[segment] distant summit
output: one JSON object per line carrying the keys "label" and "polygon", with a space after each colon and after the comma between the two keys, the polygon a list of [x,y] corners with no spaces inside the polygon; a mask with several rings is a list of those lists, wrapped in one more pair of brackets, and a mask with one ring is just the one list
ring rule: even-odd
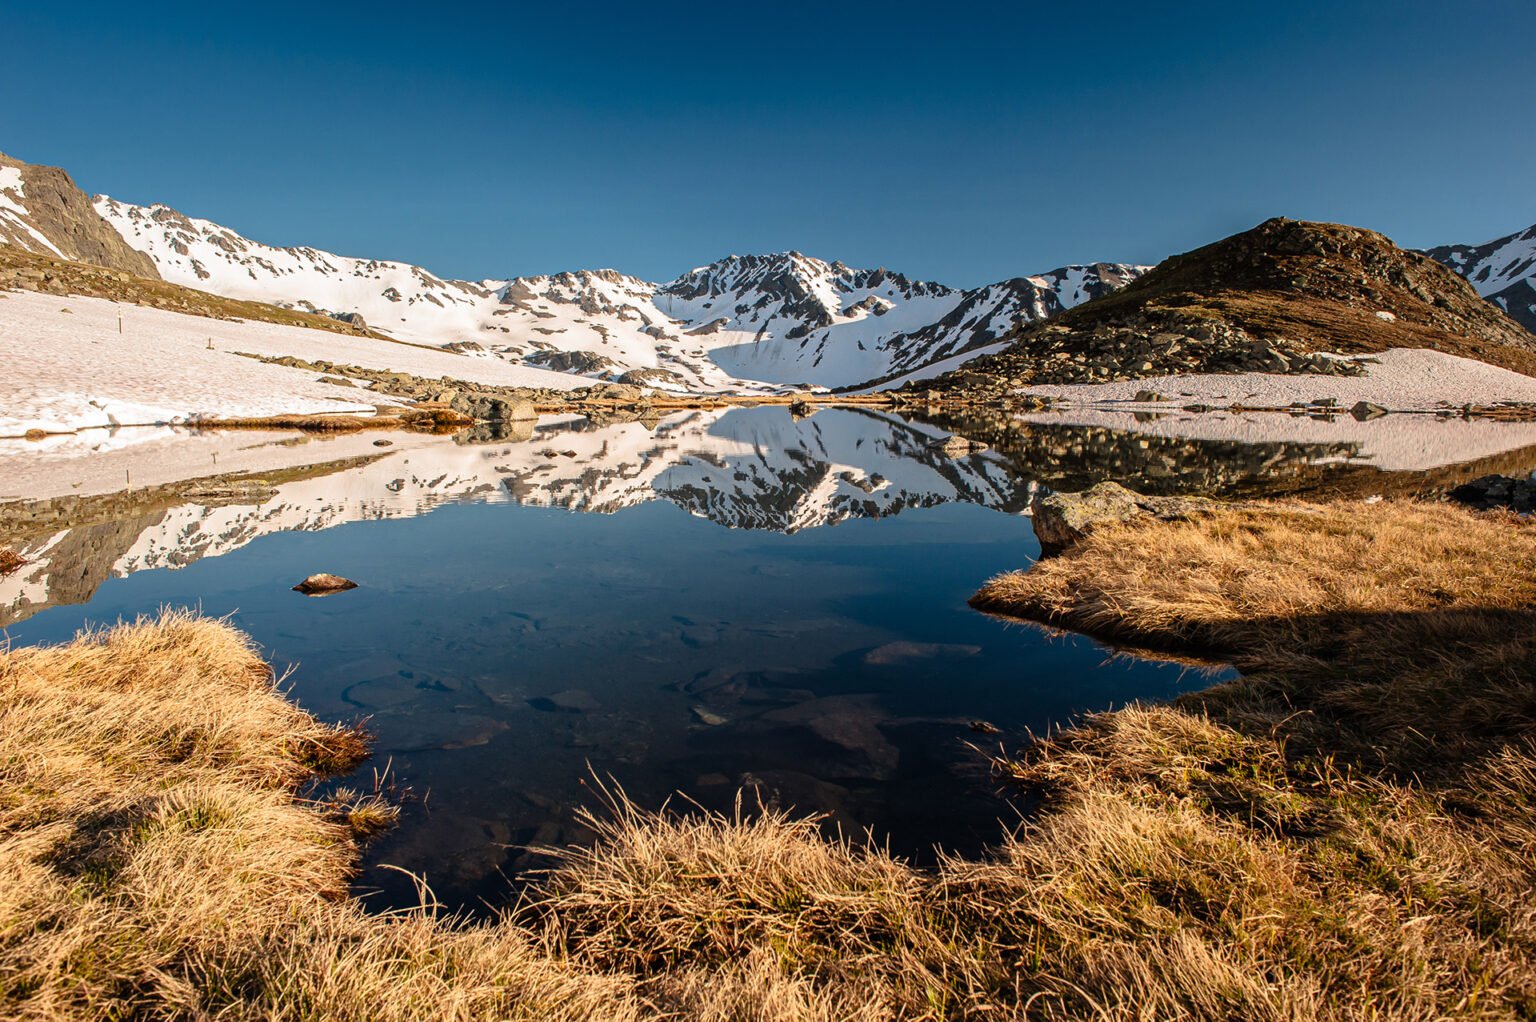
{"label": "distant summit", "polygon": [[990,392],[1031,383],[1101,382],[1180,373],[1268,372],[1275,373],[1351,373],[1355,368],[1329,354],[1365,354],[1393,348],[1428,348],[1536,375],[1536,337],[1484,300],[1466,282],[1429,257],[1399,248],[1378,232],[1348,226],[1274,218],[1250,230],[1167,260],[1121,289],[1041,323],[1023,325],[1009,337],[1010,347],[940,378],[934,386]]}
{"label": "distant summit", "polygon": [[1479,245],[1447,245],[1426,250],[1427,254],[1467,279],[1479,293],[1529,330],[1536,331],[1536,224],[1522,231]]}

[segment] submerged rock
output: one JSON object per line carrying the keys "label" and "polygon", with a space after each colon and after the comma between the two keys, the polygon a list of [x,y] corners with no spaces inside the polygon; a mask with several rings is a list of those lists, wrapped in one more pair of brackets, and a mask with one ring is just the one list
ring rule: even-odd
{"label": "submerged rock", "polygon": [[527,702],[536,709],[546,712],[581,713],[591,712],[600,708],[600,704],[588,691],[577,689],[569,689],[543,696],[530,698]]}
{"label": "submerged rock", "polygon": [[699,722],[707,726],[720,726],[727,723],[729,719],[702,706],[693,706],[692,713]]}
{"label": "submerged rock", "polygon": [[308,577],[293,587],[293,591],[299,592],[309,596],[322,596],[357,588],[357,584],[351,580],[338,575],[327,573],[319,573]]}
{"label": "submerged rock", "polygon": [[981,652],[981,647],[974,644],[930,643],[907,641],[896,641],[874,648],[864,655],[863,662],[869,666],[889,666],[901,664],[917,659],[943,659],[975,656]]}
{"label": "submerged rock", "polygon": [[1098,527],[1146,516],[1168,521],[1183,518],[1210,506],[1211,502],[1203,498],[1145,496],[1112,481],[1105,481],[1077,493],[1056,492],[1037,494],[1032,503],[1033,527],[1044,553],[1058,552],[1081,540]]}

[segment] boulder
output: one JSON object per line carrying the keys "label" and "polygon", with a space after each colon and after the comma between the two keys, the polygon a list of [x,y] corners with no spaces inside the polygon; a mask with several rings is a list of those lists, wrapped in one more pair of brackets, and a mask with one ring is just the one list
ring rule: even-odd
{"label": "boulder", "polygon": [[1503,508],[1526,514],[1536,511],[1536,480],[1529,478],[1517,478],[1499,475],[1488,475],[1451,489],[1447,495],[1453,500],[1480,510]]}
{"label": "boulder", "polygon": [[973,440],[960,435],[956,434],[932,445],[937,450],[950,458],[961,458],[977,452],[986,450],[988,445],[980,441]]}
{"label": "boulder", "polygon": [[308,577],[293,587],[293,591],[300,592],[309,596],[322,596],[357,588],[357,583],[338,575],[327,573],[318,573]]}
{"label": "boulder", "polygon": [[1156,497],[1139,494],[1113,481],[1104,481],[1086,490],[1074,493],[1059,492],[1037,493],[1032,502],[1033,528],[1045,554],[1059,552],[1081,540],[1099,527],[1147,516],[1166,521],[1182,519],[1209,507],[1211,502],[1205,498]]}
{"label": "boulder", "polygon": [[1369,421],[1387,415],[1390,410],[1377,404],[1362,400],[1354,405],[1349,412],[1358,421]]}

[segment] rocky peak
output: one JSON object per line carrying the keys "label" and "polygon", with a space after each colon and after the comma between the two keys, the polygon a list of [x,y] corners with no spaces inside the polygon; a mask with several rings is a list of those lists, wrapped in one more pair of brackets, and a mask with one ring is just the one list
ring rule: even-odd
{"label": "rocky peak", "polygon": [[147,278],[160,278],[152,259],[128,246],[119,233],[96,212],[90,199],[62,168],[32,165],[0,153],[0,243],[10,244],[34,253],[97,265]]}
{"label": "rocky peak", "polygon": [[778,317],[797,319],[802,333],[832,325],[837,318],[861,314],[869,308],[860,303],[876,292],[888,299],[905,300],[915,297],[942,297],[956,292],[943,285],[910,279],[882,268],[868,270],[854,269],[839,261],[829,263],[793,250],[763,255],[734,255],[694,270],[657,289],[658,296],[756,322]]}

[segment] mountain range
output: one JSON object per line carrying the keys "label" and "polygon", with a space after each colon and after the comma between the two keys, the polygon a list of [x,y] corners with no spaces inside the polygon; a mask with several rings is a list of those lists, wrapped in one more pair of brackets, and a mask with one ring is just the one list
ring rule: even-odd
{"label": "mountain range", "polygon": [[792,252],[727,257],[664,283],[649,282],[608,269],[580,270],[544,276],[474,281],[447,280],[410,264],[344,257],[312,248],[279,248],[255,242],[211,221],[189,218],[165,206],[135,206],[101,195],[93,206],[133,249],[149,257],[164,280],[228,296],[346,318],[401,340],[610,380],[685,390],[735,390],[744,383],[846,387],[899,375],[993,342],[1020,322],[1043,318],[1120,286],[1145,268],[1120,264],[1073,266],[968,290],[917,280],[884,269],[862,270]]}
{"label": "mountain range", "polygon": [[[209,220],[189,217],[165,205],[135,205],[105,196],[87,197],[61,169],[27,164],[0,154],[0,241],[48,256],[96,264],[208,293],[324,316],[390,339],[601,380],[691,392],[768,390],[789,387],[857,388],[927,379],[1014,346],[1022,336],[1061,338],[1039,324],[1142,279],[1150,267],[1123,263],[1075,265],[968,289],[914,279],[887,269],[858,269],[793,252],[729,256],[662,283],[647,281],[609,269],[579,270],[534,277],[450,280],[408,263],[341,256],[321,249],[265,245]],[[1447,245],[1425,253],[1469,280],[1479,293],[1526,327],[1536,325],[1536,231],[1536,227],[1481,245]],[[1095,302],[1090,319],[1103,320],[1103,309]]]}

